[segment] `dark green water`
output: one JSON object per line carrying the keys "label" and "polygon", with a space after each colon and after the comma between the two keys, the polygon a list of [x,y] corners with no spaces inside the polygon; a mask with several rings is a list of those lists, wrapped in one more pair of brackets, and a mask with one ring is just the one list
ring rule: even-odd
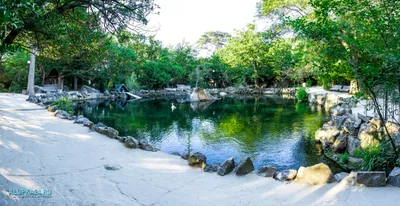
{"label": "dark green water", "polygon": [[[175,100],[153,100],[126,102],[91,102],[80,104],[77,108],[77,112],[83,115],[96,123],[101,122],[120,131],[120,136],[128,135],[141,139],[147,139],[163,151],[168,153],[177,152],[183,153],[188,150],[201,152],[207,155],[207,163],[222,163],[226,158],[233,157],[238,160],[247,156],[251,157],[256,167],[264,165],[276,166],[278,170],[289,169],[297,169],[301,166],[307,166],[322,162],[328,163],[333,171],[339,171],[336,165],[328,161],[321,156],[318,147],[314,141],[314,133],[327,119],[325,112],[311,107],[307,104],[297,103],[293,100],[262,97],[260,98],[225,98],[212,103],[206,102],[198,104],[185,102],[181,103]],[[170,103],[174,103],[177,108],[172,112]]]}

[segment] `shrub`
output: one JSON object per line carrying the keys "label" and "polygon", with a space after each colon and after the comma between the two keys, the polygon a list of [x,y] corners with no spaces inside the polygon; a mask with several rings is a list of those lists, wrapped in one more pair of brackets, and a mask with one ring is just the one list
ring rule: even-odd
{"label": "shrub", "polygon": [[347,164],[349,162],[349,158],[348,153],[345,153],[341,155],[340,158],[340,162],[344,164]]}
{"label": "shrub", "polygon": [[309,87],[311,87],[313,82],[311,81],[313,80],[309,79],[306,81],[306,86]]}
{"label": "shrub", "polygon": [[396,163],[395,154],[390,145],[389,142],[383,142],[379,145],[373,145],[367,148],[363,149],[358,149],[354,152],[354,156],[360,158],[362,158],[364,161],[363,165],[362,170],[373,171],[390,171],[394,167]]}
{"label": "shrub", "polygon": [[63,97],[58,100],[53,102],[51,105],[55,105],[57,106],[59,110],[63,110],[69,112],[67,113],[73,114],[74,112],[72,101],[67,99],[68,98]]}
{"label": "shrub", "polygon": [[301,102],[303,101],[307,101],[308,99],[308,94],[305,88],[301,88],[296,91],[296,96],[297,100]]}

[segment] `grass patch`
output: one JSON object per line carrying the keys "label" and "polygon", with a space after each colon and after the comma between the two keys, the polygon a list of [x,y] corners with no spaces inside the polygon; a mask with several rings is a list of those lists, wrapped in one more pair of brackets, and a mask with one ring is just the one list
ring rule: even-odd
{"label": "grass patch", "polygon": [[340,162],[344,164],[348,164],[349,160],[349,156],[348,153],[345,153],[341,155],[340,158]]}
{"label": "grass patch", "polygon": [[395,154],[389,143],[390,142],[383,142],[379,145],[373,145],[367,148],[362,149],[358,149],[354,152],[354,156],[360,158],[362,158],[364,161],[363,165],[361,169],[363,170],[370,171],[389,171],[395,166],[396,162]]}
{"label": "grass patch", "polygon": [[52,106],[57,106],[58,108],[58,110],[62,110],[66,111],[71,114],[75,113],[74,112],[72,101],[73,100],[68,100],[67,98],[63,97],[58,100],[51,103]]}

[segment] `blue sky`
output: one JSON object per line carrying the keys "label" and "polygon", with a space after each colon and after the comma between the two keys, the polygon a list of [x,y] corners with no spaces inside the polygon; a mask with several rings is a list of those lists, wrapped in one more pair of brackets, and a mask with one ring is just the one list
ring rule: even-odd
{"label": "blue sky", "polygon": [[184,40],[191,43],[195,43],[204,32],[217,30],[232,33],[234,29],[241,29],[253,21],[256,10],[256,3],[259,0],[156,0],[156,2],[160,7],[160,15],[151,15],[149,25],[159,27],[156,38],[162,41],[165,45],[174,45],[181,42]]}

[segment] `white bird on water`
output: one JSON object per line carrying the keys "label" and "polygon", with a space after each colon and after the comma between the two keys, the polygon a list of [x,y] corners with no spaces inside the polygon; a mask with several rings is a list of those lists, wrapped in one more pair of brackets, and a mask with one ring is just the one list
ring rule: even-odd
{"label": "white bird on water", "polygon": [[175,103],[172,103],[171,108],[171,109],[173,112],[176,108],[174,104]]}

